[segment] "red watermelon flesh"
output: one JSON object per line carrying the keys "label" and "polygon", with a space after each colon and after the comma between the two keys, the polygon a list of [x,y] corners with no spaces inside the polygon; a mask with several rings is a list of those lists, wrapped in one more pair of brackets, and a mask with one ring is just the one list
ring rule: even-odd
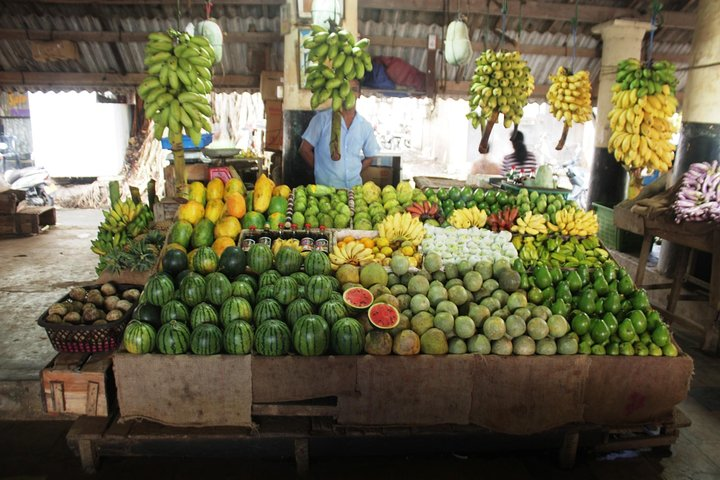
{"label": "red watermelon flesh", "polygon": [[398,325],[400,319],[399,312],[391,305],[383,303],[378,303],[369,308],[368,317],[371,323],[376,327],[380,329],[391,329]]}
{"label": "red watermelon flesh", "polygon": [[362,311],[368,308],[374,302],[374,297],[370,291],[362,287],[354,287],[347,290],[343,293],[343,299],[346,305],[353,311]]}

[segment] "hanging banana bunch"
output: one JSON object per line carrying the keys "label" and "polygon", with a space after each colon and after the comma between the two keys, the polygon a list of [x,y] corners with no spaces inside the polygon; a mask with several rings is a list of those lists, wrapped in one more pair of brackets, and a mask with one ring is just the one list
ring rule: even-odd
{"label": "hanging banana bunch", "polygon": [[351,32],[331,26],[331,31],[320,25],[311,25],[312,34],[304,40],[303,47],[309,50],[308,60],[318,63],[307,68],[306,87],[312,91],[311,108],[316,109],[327,100],[331,100],[333,113],[330,148],[332,160],[340,160],[341,109],[351,109],[355,106],[356,100],[355,92],[351,89],[350,81],[356,79],[361,82],[366,72],[372,70],[371,58],[368,52],[369,40],[365,38],[357,41]]}
{"label": "hanging banana bunch", "polygon": [[534,78],[530,72],[530,69],[517,51],[509,52],[498,52],[488,49],[481,54],[476,61],[476,67],[472,80],[469,93],[469,103],[471,111],[465,116],[472,121],[473,128],[482,127],[483,135],[479,148],[480,153],[487,153],[489,137],[493,127],[502,112],[504,128],[509,128],[514,124],[516,129],[523,115],[523,109],[534,88]]}
{"label": "hanging banana bunch", "polygon": [[644,67],[638,59],[626,59],[619,63],[615,82],[612,87],[612,101],[613,107],[608,116],[612,133],[608,142],[608,149],[627,169],[655,169],[665,173],[673,164],[675,147],[670,141],[676,129],[670,120],[677,108],[677,100],[674,94],[677,83],[674,65],[667,61],[654,62],[650,67]]}
{"label": "hanging banana bunch", "polygon": [[560,66],[555,75],[548,76],[551,82],[546,98],[550,107],[550,113],[564,123],[562,135],[555,149],[560,151],[564,146],[569,130],[573,123],[583,123],[589,121],[592,117],[591,86],[589,72],[584,70],[573,73]]}

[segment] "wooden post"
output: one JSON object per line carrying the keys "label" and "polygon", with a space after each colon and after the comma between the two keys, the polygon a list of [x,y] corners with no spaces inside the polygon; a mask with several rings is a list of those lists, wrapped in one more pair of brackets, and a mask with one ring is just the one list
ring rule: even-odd
{"label": "wooden post", "polygon": [[428,37],[427,51],[426,86],[426,90],[427,96],[432,97],[436,94],[437,89],[436,80],[436,62],[437,40],[437,34],[430,34]]}
{"label": "wooden post", "polygon": [[175,174],[176,197],[184,197],[187,192],[186,174],[185,169],[184,150],[182,142],[182,134],[179,132],[171,135],[171,143],[174,160]]}

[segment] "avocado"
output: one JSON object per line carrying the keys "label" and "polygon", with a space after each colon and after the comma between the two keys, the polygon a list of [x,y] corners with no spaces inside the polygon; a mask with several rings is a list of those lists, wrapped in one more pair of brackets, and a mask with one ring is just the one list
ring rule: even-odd
{"label": "avocado", "polygon": [[634,291],[635,287],[633,282],[629,275],[626,275],[621,278],[618,284],[618,292],[623,295],[628,295]]}
{"label": "avocado", "polygon": [[569,304],[572,300],[573,296],[567,281],[562,281],[558,283],[558,284],[555,290],[555,295],[556,299],[562,299],[564,302]]}
{"label": "avocado", "polygon": [[581,296],[578,302],[578,308],[589,315],[593,314],[595,311],[595,302],[592,294],[593,290],[586,290]]}
{"label": "avocado", "polygon": [[621,299],[620,295],[616,292],[611,291],[604,300],[603,305],[603,311],[612,313],[616,316],[621,309]]}
{"label": "avocado", "polygon": [[646,291],[643,289],[638,289],[632,297],[631,302],[634,309],[639,310],[646,310],[650,308],[650,304],[647,295]]}
{"label": "avocado", "polygon": [[611,333],[609,328],[602,320],[596,319],[592,322],[590,331],[593,341],[598,344],[602,344],[608,340]]}
{"label": "avocado", "polygon": [[614,314],[610,312],[607,312],[603,315],[602,320],[606,325],[609,329],[611,334],[614,334],[618,329],[618,322]]}
{"label": "avocado", "polygon": [[582,287],[583,283],[581,278],[577,271],[574,270],[569,272],[566,278],[566,281],[569,287],[571,292],[575,292],[579,291]]}
{"label": "avocado", "polygon": [[[597,275],[593,284],[593,287],[599,296],[604,296],[608,294],[609,290],[609,286],[602,273],[599,275]],[[601,270],[596,270],[597,272]]]}
{"label": "avocado", "polygon": [[534,276],[536,286],[541,289],[545,289],[551,286],[553,281],[550,271],[547,266],[541,265],[535,269],[533,276]]}

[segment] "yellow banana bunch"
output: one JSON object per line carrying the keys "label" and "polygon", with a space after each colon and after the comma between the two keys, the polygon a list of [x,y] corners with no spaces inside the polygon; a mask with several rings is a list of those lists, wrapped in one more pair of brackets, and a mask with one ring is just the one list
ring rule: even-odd
{"label": "yellow banana bunch", "polygon": [[329,255],[332,269],[337,270],[342,264],[350,264],[358,266],[363,266],[374,261],[374,255],[372,249],[368,248],[360,241],[351,241],[334,246],[332,251]]}
{"label": "yellow banana bunch", "polygon": [[530,211],[527,211],[523,217],[517,217],[516,224],[511,227],[511,231],[522,234],[531,235],[546,234],[548,230],[545,217],[541,214],[534,214]]}
{"label": "yellow banana bunch", "polygon": [[425,232],[423,225],[418,218],[414,217],[408,212],[394,214],[386,217],[378,226],[379,236],[389,240],[394,250],[397,246],[404,241],[409,241],[416,246],[420,244],[424,238]]}
{"label": "yellow banana bunch", "polygon": [[145,103],[145,115],[155,122],[154,137],[160,140],[166,127],[172,137],[184,131],[197,146],[201,142],[201,130],[212,131],[210,120],[213,114],[207,95],[212,91],[212,69],[215,59],[215,54],[213,48],[204,36],[193,36],[170,29],[167,33],[157,32],[149,34],[145,50],[145,64],[147,68],[147,76],[138,88],[138,93]]}
{"label": "yellow banana bunch", "polygon": [[291,238],[287,239],[277,238],[273,241],[271,249],[274,256],[276,255],[282,247],[290,247],[298,251],[303,252],[299,242],[298,238]]}
{"label": "yellow banana bunch", "polygon": [[107,210],[102,211],[104,218],[103,222],[99,225],[97,238],[91,242],[91,250],[98,255],[104,255],[114,247],[122,247],[135,237],[147,231],[154,216],[148,206],[142,202],[136,203],[129,197],[123,201],[118,200]]}
{"label": "yellow banana bunch", "polygon": [[485,211],[474,206],[470,208],[455,209],[447,221],[454,227],[457,228],[467,228],[474,227],[481,228],[485,226],[487,219],[487,215]]}
{"label": "yellow banana bunch", "polygon": [[599,227],[598,221],[595,212],[568,207],[556,212],[555,217],[555,223],[547,222],[547,229],[552,232],[557,232],[564,235],[583,236],[589,236],[597,234]]}
{"label": "yellow banana bunch", "polygon": [[616,159],[630,169],[650,168],[665,172],[671,168],[675,153],[675,146],[670,141],[676,129],[670,120],[677,108],[677,100],[674,94],[674,87],[677,82],[674,76],[675,68],[670,62],[657,62],[650,68],[643,67],[637,59],[624,60],[619,66],[616,81],[612,88],[613,92],[612,99],[613,107],[608,116],[612,133],[608,141],[608,151],[614,154]]}
{"label": "yellow banana bunch", "polygon": [[588,71],[584,70],[571,74],[561,65],[557,71],[556,75],[550,75],[551,84],[546,95],[551,114],[564,123],[563,133],[560,141],[556,147],[558,151],[563,148],[568,131],[573,123],[583,123],[589,121],[592,117],[591,85]]}

